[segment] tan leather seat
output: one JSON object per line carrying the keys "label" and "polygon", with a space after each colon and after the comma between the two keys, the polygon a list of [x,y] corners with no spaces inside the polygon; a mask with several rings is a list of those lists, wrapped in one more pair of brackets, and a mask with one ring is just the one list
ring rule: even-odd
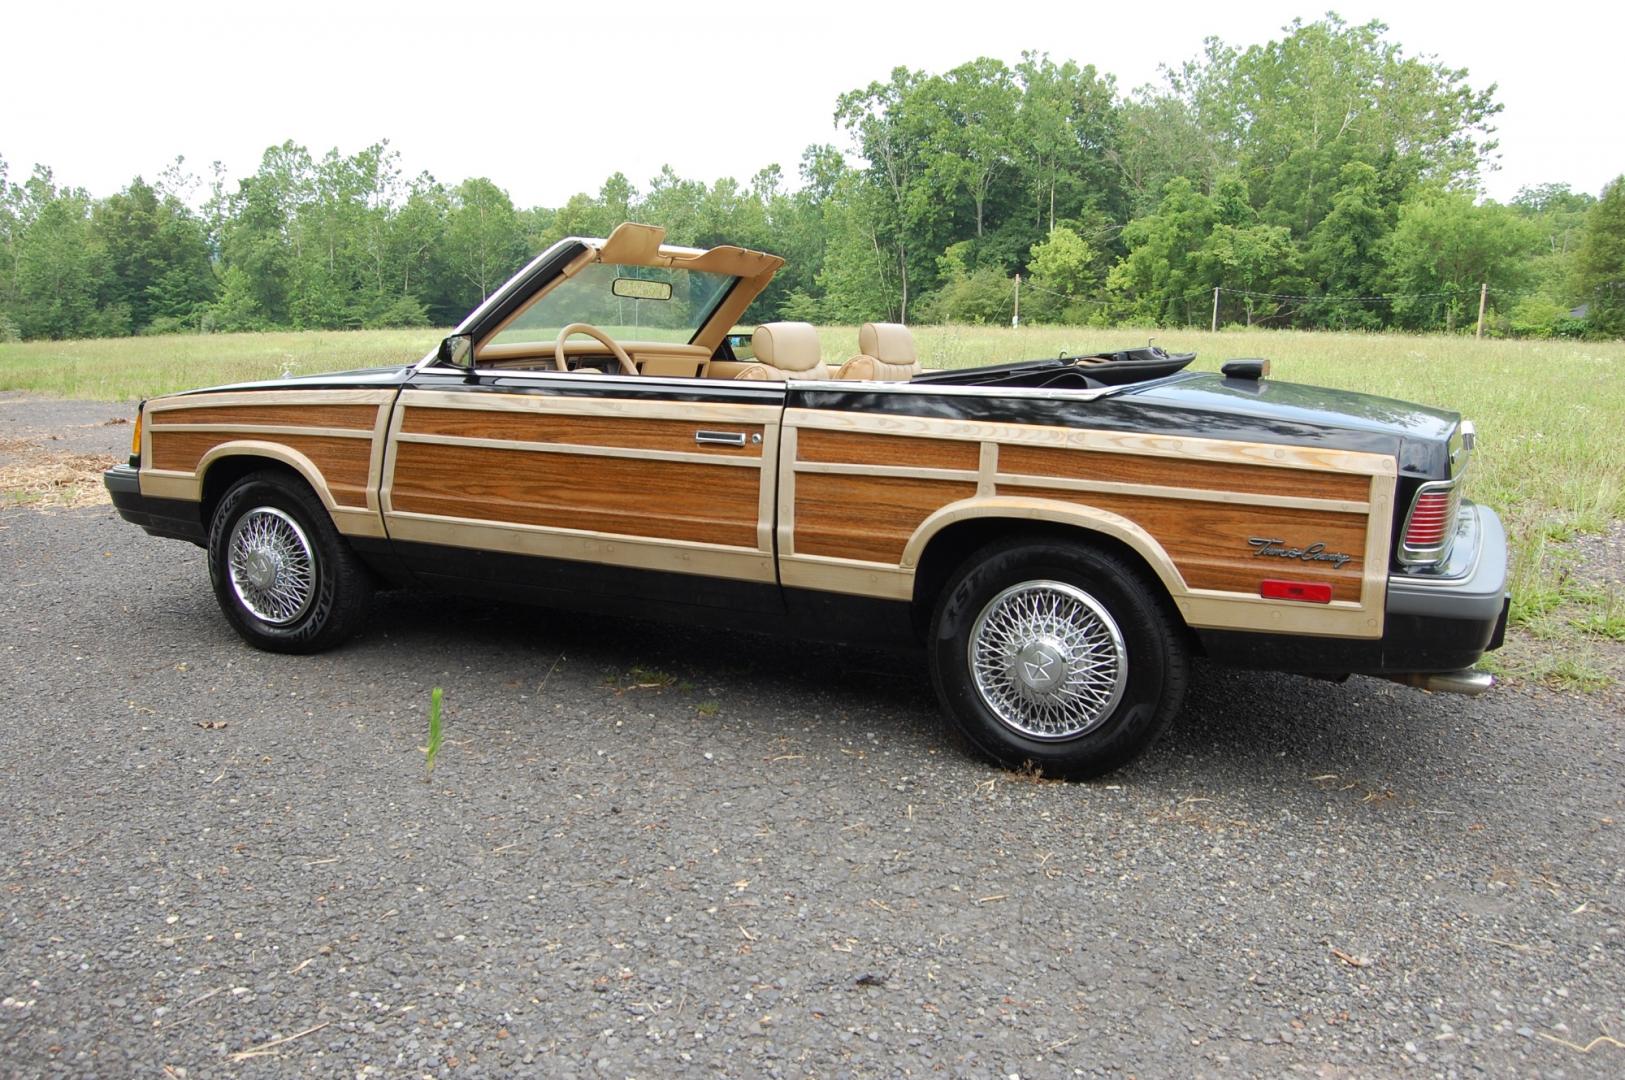
{"label": "tan leather seat", "polygon": [[880,381],[908,381],[921,371],[911,333],[905,325],[896,323],[864,323],[860,329],[859,340],[859,354],[842,364],[836,375],[837,379],[856,379]]}
{"label": "tan leather seat", "polygon": [[817,332],[811,324],[798,322],[775,322],[759,325],[752,335],[752,349],[757,362],[742,369],[734,378],[749,380],[830,379],[830,366],[823,364]]}

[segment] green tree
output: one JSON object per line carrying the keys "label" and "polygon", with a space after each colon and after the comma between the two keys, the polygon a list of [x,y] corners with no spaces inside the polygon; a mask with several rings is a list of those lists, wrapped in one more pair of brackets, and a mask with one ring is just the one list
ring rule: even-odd
{"label": "green tree", "polygon": [[1599,201],[1587,213],[1585,233],[1578,254],[1576,270],[1577,291],[1589,308],[1588,320],[1594,333],[1610,337],[1625,336],[1625,175],[1621,175],[1605,188]]}
{"label": "green tree", "polygon": [[1203,300],[1217,283],[1213,278],[1214,265],[1203,254],[1217,217],[1213,202],[1187,179],[1179,177],[1169,181],[1155,213],[1136,219],[1123,231],[1128,253],[1111,271],[1107,284],[1118,297],[1118,313],[1133,321],[1152,322],[1161,325],[1184,325],[1197,320],[1193,312],[1204,310]]}
{"label": "green tree", "polygon": [[464,181],[453,191],[444,240],[446,263],[455,280],[461,285],[460,294],[466,301],[464,308],[471,308],[493,292],[526,261],[516,213],[508,194],[489,179],[476,178]]}
{"label": "green tree", "polygon": [[1384,292],[1384,243],[1392,223],[1383,202],[1378,171],[1366,162],[1351,162],[1343,166],[1329,212],[1309,235],[1306,262],[1313,289],[1328,298],[1311,304],[1308,318],[1316,325],[1344,329],[1376,329],[1387,313],[1378,301],[1338,298],[1375,297]]}
{"label": "green tree", "polygon": [[1389,273],[1396,296],[1393,307],[1396,318],[1407,328],[1426,329],[1442,326],[1452,332],[1477,305],[1480,285],[1486,283],[1495,296],[1511,295],[1528,282],[1527,258],[1541,241],[1537,230],[1508,208],[1492,202],[1477,206],[1467,194],[1433,193],[1404,204],[1386,248]]}

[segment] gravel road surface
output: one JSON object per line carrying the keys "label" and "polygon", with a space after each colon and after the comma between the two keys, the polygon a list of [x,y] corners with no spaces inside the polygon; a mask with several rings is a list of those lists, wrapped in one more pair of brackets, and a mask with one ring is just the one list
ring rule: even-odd
{"label": "gravel road surface", "polygon": [[[1475,699],[1432,696],[1362,677],[1340,685],[1204,666],[1171,736],[1135,766],[1095,784],[1042,783],[966,760],[943,735],[920,668],[807,645],[390,593],[380,598],[368,634],[338,652],[303,659],[256,653],[238,641],[215,608],[198,548],[148,537],[103,506],[44,508],[0,509],[0,1071],[9,1076],[1070,1076],[1618,1076],[1625,1072],[1620,691],[1579,696],[1514,685]],[[33,454],[124,454],[128,407],[0,396],[0,466]],[[447,739],[425,780],[426,703],[434,685],[445,690]]]}

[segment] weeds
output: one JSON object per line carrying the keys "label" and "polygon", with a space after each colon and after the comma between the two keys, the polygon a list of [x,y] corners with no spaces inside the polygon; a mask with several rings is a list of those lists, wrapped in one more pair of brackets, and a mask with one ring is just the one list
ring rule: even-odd
{"label": "weeds", "polygon": [[432,775],[437,755],[443,740],[442,719],[442,709],[443,693],[442,688],[437,686],[431,690],[428,718],[428,742],[424,750],[426,754],[426,780]]}

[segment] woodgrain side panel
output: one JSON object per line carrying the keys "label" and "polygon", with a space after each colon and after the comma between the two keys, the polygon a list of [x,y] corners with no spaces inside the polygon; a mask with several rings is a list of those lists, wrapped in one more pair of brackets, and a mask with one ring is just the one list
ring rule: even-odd
{"label": "woodgrain side panel", "polygon": [[[1366,550],[1366,520],[1363,516],[1274,507],[1242,506],[1153,497],[1000,485],[999,494],[1070,502],[1102,509],[1129,519],[1147,531],[1168,552],[1188,587],[1257,595],[1262,579],[1280,579],[1331,584],[1335,601],[1360,602]],[[1351,556],[1339,569],[1330,563],[1261,556],[1249,541],[1253,537],[1279,541],[1283,546],[1301,548],[1320,542],[1326,551]]]}
{"label": "woodgrain side panel", "polygon": [[[278,434],[272,441],[305,456],[313,463],[330,489],[334,502],[342,506],[363,507],[367,505],[368,479],[372,447],[371,440],[350,438]],[[195,473],[203,456],[216,446],[233,440],[237,437],[226,433],[151,431],[149,463],[153,469]]]}
{"label": "woodgrain side panel", "polygon": [[1000,473],[1241,492],[1262,495],[1364,501],[1369,488],[1369,477],[1358,474],[1195,460],[1179,460],[1121,453],[1012,445],[1000,447],[998,466]]}
{"label": "woodgrain side panel", "polygon": [[192,408],[178,407],[153,412],[148,421],[155,427],[182,424],[245,424],[286,427],[336,428],[363,431],[371,430],[377,421],[378,408],[371,405],[264,405],[244,404],[224,406],[217,405]]}
{"label": "woodgrain side panel", "polygon": [[[977,487],[974,482],[900,478],[879,478],[803,473],[795,476],[794,511],[794,553],[826,556],[898,565],[907,542],[927,516],[947,503],[974,496]],[[803,440],[810,434],[803,430],[798,436]]]}
{"label": "woodgrain side panel", "polygon": [[814,429],[804,429],[798,441],[798,460],[823,463],[846,463],[880,466],[911,466],[929,468],[976,470],[979,464],[980,444],[972,441],[924,438]]}
{"label": "woodgrain side panel", "polygon": [[[568,444],[759,458],[762,444],[750,442],[752,436],[763,436],[764,426],[753,424],[598,416],[572,416],[487,410],[410,406],[405,408],[400,430],[405,434]],[[745,434],[747,441],[743,448],[697,443],[695,437],[700,430]]]}
{"label": "woodgrain side panel", "polygon": [[633,536],[653,537],[750,548],[756,548],[760,474],[756,468],[732,468],[685,462],[650,461],[567,454],[540,454],[519,450],[403,442],[396,444],[391,506],[394,511]]}

